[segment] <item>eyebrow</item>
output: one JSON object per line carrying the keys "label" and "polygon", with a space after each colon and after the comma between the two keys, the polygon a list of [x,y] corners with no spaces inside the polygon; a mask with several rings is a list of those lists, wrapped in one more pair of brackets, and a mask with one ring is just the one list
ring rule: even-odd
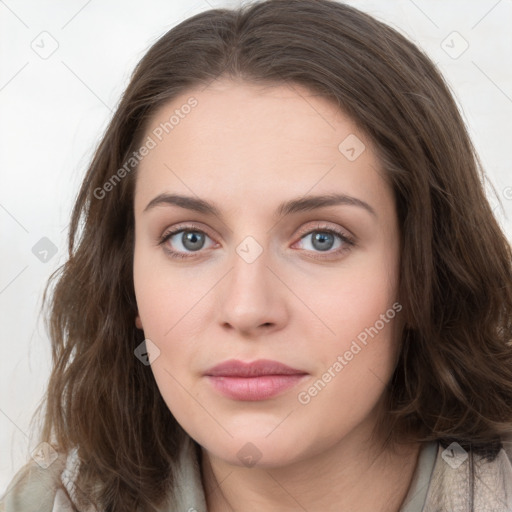
{"label": "eyebrow", "polygon": [[[346,205],[359,207],[364,209],[377,218],[376,212],[373,207],[361,199],[343,194],[331,194],[303,197],[286,201],[280,204],[275,213],[276,217],[281,217],[295,213],[309,211],[321,208],[338,205]],[[145,212],[158,206],[167,205],[172,205],[208,215],[216,216],[222,219],[222,215],[220,210],[217,206],[202,199],[196,197],[165,193],[157,196],[149,202],[144,211]]]}

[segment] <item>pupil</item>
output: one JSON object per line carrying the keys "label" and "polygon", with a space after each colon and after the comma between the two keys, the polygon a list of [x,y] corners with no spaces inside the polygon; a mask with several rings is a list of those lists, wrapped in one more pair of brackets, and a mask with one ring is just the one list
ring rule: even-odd
{"label": "pupil", "polygon": [[190,250],[200,249],[204,240],[203,235],[196,232],[187,232],[183,234],[182,241],[185,247]]}
{"label": "pupil", "polygon": [[[333,235],[328,233],[320,233],[318,232],[314,235],[313,240],[313,245],[318,249],[323,251],[326,250],[330,249],[333,241]],[[328,242],[327,246],[321,244],[325,244],[326,240]],[[318,241],[320,244],[318,247],[316,244]]]}
{"label": "pupil", "polygon": [[[183,234],[182,241],[185,247],[186,247],[190,250],[200,249],[204,240],[203,235],[196,232],[188,232]],[[316,232],[313,238],[313,244],[318,250],[324,251],[330,249],[334,238],[332,234]]]}

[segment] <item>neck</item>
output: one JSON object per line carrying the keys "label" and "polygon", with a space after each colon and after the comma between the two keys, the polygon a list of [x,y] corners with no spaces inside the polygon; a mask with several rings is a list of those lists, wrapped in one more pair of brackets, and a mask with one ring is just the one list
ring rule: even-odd
{"label": "neck", "polygon": [[366,512],[398,512],[407,494],[416,466],[421,445],[417,443],[400,446],[393,451],[378,450],[367,443],[344,439],[324,452],[285,465],[262,468],[255,466],[251,468],[230,464],[202,449],[201,468],[208,512],[268,512],[278,510],[284,512],[295,512],[299,510],[331,512],[351,511]]}

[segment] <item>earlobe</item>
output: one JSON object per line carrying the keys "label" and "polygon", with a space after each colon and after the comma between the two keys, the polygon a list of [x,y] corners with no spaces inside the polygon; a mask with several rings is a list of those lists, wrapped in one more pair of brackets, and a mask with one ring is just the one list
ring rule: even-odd
{"label": "earlobe", "polygon": [[143,329],[142,323],[139,315],[137,315],[135,319],[135,324],[138,329]]}

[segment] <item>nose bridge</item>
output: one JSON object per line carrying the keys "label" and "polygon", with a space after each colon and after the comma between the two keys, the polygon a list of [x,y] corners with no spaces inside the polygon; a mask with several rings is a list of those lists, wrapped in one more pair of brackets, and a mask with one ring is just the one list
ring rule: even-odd
{"label": "nose bridge", "polygon": [[260,236],[261,243],[257,240],[255,236],[247,235],[235,248],[235,253],[232,260],[233,267],[230,286],[235,288],[235,292],[239,299],[249,295],[264,291],[268,282],[268,275],[269,271],[267,267],[270,255],[268,245]]}
{"label": "nose bridge", "polygon": [[221,321],[241,330],[251,330],[261,325],[275,322],[278,308],[276,303],[277,297],[275,284],[271,281],[275,278],[269,269],[271,257],[267,242],[260,237],[261,242],[257,240],[256,236],[248,235],[236,246],[231,262],[231,271],[219,298],[221,305]]}

